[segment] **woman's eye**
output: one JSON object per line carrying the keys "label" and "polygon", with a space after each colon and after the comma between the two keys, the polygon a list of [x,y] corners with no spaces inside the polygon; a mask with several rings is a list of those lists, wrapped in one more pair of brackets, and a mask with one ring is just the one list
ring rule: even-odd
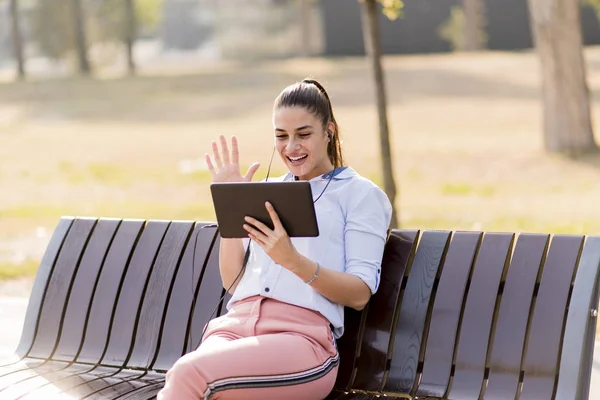
{"label": "woman's eye", "polygon": [[275,137],[279,140],[282,140],[287,138],[287,135],[278,135]]}
{"label": "woman's eye", "polygon": [[298,135],[302,138],[305,138],[311,135],[311,133],[305,133],[304,134],[300,134]]}

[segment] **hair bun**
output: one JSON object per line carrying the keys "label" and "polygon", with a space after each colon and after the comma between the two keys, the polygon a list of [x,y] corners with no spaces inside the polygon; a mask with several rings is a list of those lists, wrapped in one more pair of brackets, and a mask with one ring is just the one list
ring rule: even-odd
{"label": "hair bun", "polygon": [[305,83],[315,85],[323,95],[325,95],[328,100],[329,100],[329,97],[325,89],[318,81],[313,79],[306,78],[302,80],[302,83]]}

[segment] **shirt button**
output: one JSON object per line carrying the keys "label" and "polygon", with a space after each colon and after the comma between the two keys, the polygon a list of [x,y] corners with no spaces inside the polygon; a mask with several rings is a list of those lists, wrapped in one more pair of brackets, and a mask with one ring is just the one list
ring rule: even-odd
{"label": "shirt button", "polygon": [[265,290],[265,292],[269,292],[270,290],[270,288],[266,287]]}

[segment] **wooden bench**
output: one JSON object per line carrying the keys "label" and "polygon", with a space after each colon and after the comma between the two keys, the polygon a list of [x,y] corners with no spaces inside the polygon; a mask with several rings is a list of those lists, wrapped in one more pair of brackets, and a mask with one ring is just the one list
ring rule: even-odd
{"label": "wooden bench", "polygon": [[[600,237],[468,232],[393,230],[384,255],[380,288],[362,313],[346,309],[346,333],[339,343],[341,362],[336,388],[328,399],[371,399],[383,394],[393,397],[442,399],[516,399],[535,399],[580,400],[588,398],[596,322],[600,257]],[[191,350],[189,337],[197,343],[203,327],[223,293],[218,270],[218,236],[216,228],[193,222],[63,218],[58,224],[39,267],[27,311],[20,343],[13,359],[0,363],[0,399],[153,399],[164,383],[164,374],[180,356]],[[196,251],[195,270],[191,263],[195,245]]]}

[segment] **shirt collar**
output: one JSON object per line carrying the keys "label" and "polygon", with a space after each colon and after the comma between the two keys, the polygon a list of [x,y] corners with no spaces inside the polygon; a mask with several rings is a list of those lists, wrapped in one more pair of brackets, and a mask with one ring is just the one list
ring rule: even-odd
{"label": "shirt collar", "polygon": [[[358,175],[352,168],[344,166],[345,167],[339,167],[333,170],[332,172],[318,176],[309,181],[328,180],[330,179],[335,180],[343,180],[352,178]],[[288,181],[288,180],[292,181],[296,178],[289,172],[283,180]],[[333,178],[330,177],[333,172]]]}

